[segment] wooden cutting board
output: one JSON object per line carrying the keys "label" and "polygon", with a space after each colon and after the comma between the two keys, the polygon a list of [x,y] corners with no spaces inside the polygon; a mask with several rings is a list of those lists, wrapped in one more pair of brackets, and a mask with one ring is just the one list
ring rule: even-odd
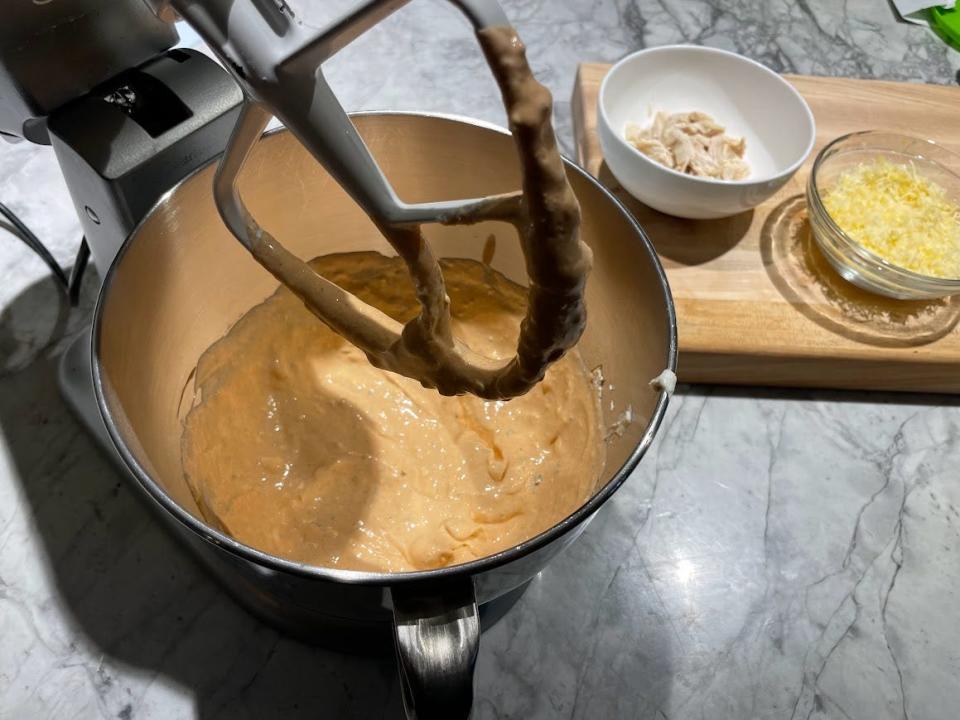
{"label": "wooden cutting board", "polygon": [[571,101],[579,163],[614,191],[637,218],[653,242],[666,269],[677,309],[679,330],[679,377],[683,382],[960,393],[960,298],[927,302],[888,300],[859,290],[836,275],[812,243],[807,222],[804,189],[814,157],[825,144],[843,134],[864,129],[892,130],[931,138],[960,153],[960,88],[849,79],[786,76],[808,101],[817,123],[817,144],[806,164],[778,194],[751,212],[723,220],[699,221],[672,218],[644,206],[621,189],[603,161],[596,129],[596,105],[600,82],[610,66],[601,64],[581,64]]}

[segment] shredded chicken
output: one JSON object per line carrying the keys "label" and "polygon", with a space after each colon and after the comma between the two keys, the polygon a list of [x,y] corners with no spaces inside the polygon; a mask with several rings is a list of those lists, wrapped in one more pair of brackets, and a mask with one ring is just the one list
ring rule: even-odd
{"label": "shredded chicken", "polygon": [[695,176],[727,180],[738,180],[746,178],[750,172],[749,166],[743,159],[746,148],[745,138],[734,138],[725,134],[725,129],[707,114],[695,111],[669,114],[657,111],[651,126],[643,127],[636,123],[627,123],[624,137],[638,150],[655,161],[671,169]]}

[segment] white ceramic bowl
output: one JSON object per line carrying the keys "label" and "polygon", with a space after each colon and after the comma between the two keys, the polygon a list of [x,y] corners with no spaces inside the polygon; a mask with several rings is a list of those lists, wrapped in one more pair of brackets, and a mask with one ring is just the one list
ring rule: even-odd
{"label": "white ceramic bowl", "polygon": [[[648,49],[629,55],[613,66],[603,81],[598,98],[598,130],[605,161],[620,184],[637,199],[655,209],[679,217],[703,219],[731,216],[760,204],[784,185],[807,158],[815,141],[814,117],[802,96],[778,74],[758,63],[731,52],[698,46],[676,45]],[[725,181],[689,176],[667,168],[643,155],[625,140],[624,131],[628,121],[648,125],[657,111],[678,112],[695,110],[710,114],[733,137],[746,137],[746,159],[752,172],[744,181]]]}

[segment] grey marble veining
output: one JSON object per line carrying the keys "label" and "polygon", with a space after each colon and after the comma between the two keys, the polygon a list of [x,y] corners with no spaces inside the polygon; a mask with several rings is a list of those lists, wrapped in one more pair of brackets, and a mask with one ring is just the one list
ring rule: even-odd
{"label": "grey marble veining", "polygon": [[[477,676],[476,718],[631,718],[683,720],[726,718],[950,720],[960,715],[960,412],[955,398],[681,387],[650,455],[576,544],[538,578],[517,607],[483,637]],[[67,339],[88,322],[96,283],[89,277],[80,309],[57,312],[57,293],[43,266],[16,242],[0,239],[0,718],[399,718],[399,698],[392,658],[351,657],[301,645],[254,621],[221,592],[159,526],[123,478],[104,459],[68,413],[54,386],[56,358]],[[686,41],[734,49],[784,71],[953,83],[960,59],[922,28],[897,23],[880,0],[739,0],[733,1],[509,0],[504,3],[528,44],[533,64],[556,94],[558,123],[569,144],[569,93],[578,60],[612,60],[638,47]],[[330,78],[349,108],[402,108],[454,112],[502,122],[502,111],[479,54],[448,2],[418,0],[334,60]],[[50,244],[62,265],[70,265],[79,229],[49,149],[0,144],[0,195]]]}

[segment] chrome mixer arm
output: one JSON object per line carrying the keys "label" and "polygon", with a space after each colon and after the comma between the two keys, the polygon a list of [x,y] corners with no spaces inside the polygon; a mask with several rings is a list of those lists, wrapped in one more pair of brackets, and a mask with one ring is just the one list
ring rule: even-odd
{"label": "chrome mixer arm", "polygon": [[[442,221],[469,213],[484,203],[483,199],[407,204],[397,196],[323,76],[321,64],[372,26],[407,4],[410,0],[368,0],[320,29],[303,25],[286,4],[263,0],[170,0],[170,5],[196,30],[225,63],[245,91],[249,101],[263,108],[254,114],[266,122],[270,113],[278,117],[370,216],[390,226]],[[225,162],[220,181],[226,185],[232,183],[252,145],[258,140],[262,127],[252,119],[239,127],[227,151],[241,162]],[[487,27],[510,24],[496,0],[451,0],[466,16],[477,31]],[[247,216],[237,195],[224,192],[217,198],[234,205],[221,208],[232,230],[242,240],[245,229],[229,220]]]}

